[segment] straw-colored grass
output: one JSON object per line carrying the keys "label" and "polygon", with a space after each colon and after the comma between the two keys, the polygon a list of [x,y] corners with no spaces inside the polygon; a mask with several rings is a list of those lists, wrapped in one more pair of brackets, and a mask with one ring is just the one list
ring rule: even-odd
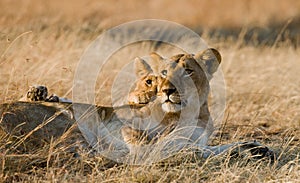
{"label": "straw-colored grass", "polygon": [[[272,163],[268,160],[256,160],[246,157],[230,158],[226,156],[214,157],[205,160],[197,158],[192,154],[182,154],[159,163],[147,166],[114,165],[109,161],[100,157],[90,157],[83,151],[80,158],[76,157],[63,146],[55,146],[56,142],[46,143],[44,147],[25,152],[9,149],[7,144],[14,143],[4,137],[0,144],[0,181],[7,182],[163,182],[299,182],[300,166],[299,149],[300,119],[300,65],[299,61],[300,53],[298,45],[291,44],[290,39],[282,42],[278,39],[273,46],[260,45],[256,46],[249,45],[244,42],[243,29],[238,40],[224,39],[216,39],[208,34],[203,35],[210,46],[218,48],[223,56],[221,67],[226,81],[227,105],[223,122],[219,132],[211,140],[211,144],[230,143],[230,142],[256,139],[274,149],[278,158]],[[0,8],[0,103],[18,100],[31,84],[43,84],[48,86],[50,91],[61,96],[72,97],[72,83],[78,62],[85,49],[103,30],[128,20],[147,18],[160,18],[175,21],[195,29],[199,27],[218,28],[230,28],[259,26],[265,28],[272,24],[280,25],[276,31],[285,33],[280,31],[291,18],[299,17],[300,7],[299,1],[295,0],[279,1],[237,1],[233,0],[225,1],[199,1],[195,0],[186,2],[180,1],[103,1],[40,1],[36,0],[24,1],[15,1],[1,0]],[[110,86],[107,82],[104,87]]]}

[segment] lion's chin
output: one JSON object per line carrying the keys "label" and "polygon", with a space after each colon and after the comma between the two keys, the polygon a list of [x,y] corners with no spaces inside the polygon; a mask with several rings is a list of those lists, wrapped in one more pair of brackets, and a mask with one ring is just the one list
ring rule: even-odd
{"label": "lion's chin", "polygon": [[176,113],[180,111],[181,111],[182,107],[181,104],[177,104],[169,102],[166,102],[162,104],[162,108],[164,112],[169,113]]}

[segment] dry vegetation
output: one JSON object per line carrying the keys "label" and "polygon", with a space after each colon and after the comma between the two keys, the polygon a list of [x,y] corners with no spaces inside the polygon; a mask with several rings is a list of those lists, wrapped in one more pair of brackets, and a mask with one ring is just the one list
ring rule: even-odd
{"label": "dry vegetation", "polygon": [[[273,148],[279,158],[272,163],[268,160],[255,160],[244,157],[230,159],[229,157],[216,157],[205,160],[197,159],[191,154],[183,154],[160,163],[149,166],[110,165],[107,161],[99,157],[90,157],[84,154],[79,158],[75,158],[62,147],[51,143],[30,152],[17,152],[3,146],[9,141],[1,142],[0,153],[0,181],[7,182],[19,181],[26,182],[178,182],[300,182],[300,168],[299,148],[300,116],[300,66],[299,33],[300,1],[294,0],[240,1],[236,0],[220,1],[204,1],[193,0],[186,2],[177,0],[155,1],[91,1],[60,1],[54,0],[44,1],[32,0],[26,1],[0,0],[0,103],[16,100],[27,90],[28,86],[37,83],[47,85],[51,91],[61,96],[71,97],[73,76],[80,57],[89,43],[105,29],[123,22],[136,19],[151,18],[166,19],[183,24],[201,33],[210,46],[219,48],[223,56],[222,67],[226,82],[227,104],[224,121],[221,130],[211,142],[213,144],[226,143],[235,141],[256,139]],[[266,40],[273,44],[265,44],[259,40],[263,35]],[[246,32],[257,27],[264,32]],[[268,37],[267,33],[275,33],[276,37]],[[219,29],[217,37],[213,34]]]}

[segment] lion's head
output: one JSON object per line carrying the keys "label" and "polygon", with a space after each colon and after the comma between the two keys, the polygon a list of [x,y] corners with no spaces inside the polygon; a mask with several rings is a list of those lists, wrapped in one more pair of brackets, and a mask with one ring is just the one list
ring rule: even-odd
{"label": "lion's head", "polygon": [[167,113],[175,113],[179,112],[183,109],[188,106],[194,107],[195,105],[200,107],[207,102],[209,91],[209,80],[211,79],[212,75],[217,69],[221,61],[221,57],[218,51],[214,49],[208,49],[196,55],[188,54],[181,54],[174,56],[169,59],[165,60],[164,65],[160,69],[160,74],[158,77],[157,94],[162,105],[163,111]]}
{"label": "lion's head", "polygon": [[134,68],[135,66],[135,73],[137,80],[135,83],[135,86],[129,94],[128,99],[128,103],[132,105],[136,105],[137,104],[142,105],[147,104],[155,99],[157,94],[157,88],[158,82],[157,84],[158,66],[163,62],[163,58],[156,53],[152,53],[151,55],[150,53],[150,63],[146,62],[144,59],[140,58],[139,57],[135,59]]}

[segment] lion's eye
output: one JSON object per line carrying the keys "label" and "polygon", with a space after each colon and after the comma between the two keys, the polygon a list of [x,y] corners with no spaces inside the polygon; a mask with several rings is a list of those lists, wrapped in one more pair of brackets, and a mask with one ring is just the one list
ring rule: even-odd
{"label": "lion's eye", "polygon": [[150,85],[152,84],[152,80],[148,79],[147,81],[146,79],[146,82],[149,86]]}
{"label": "lion's eye", "polygon": [[168,75],[167,74],[167,70],[163,70],[162,72],[161,70],[161,74],[164,76]]}
{"label": "lion's eye", "polygon": [[185,72],[186,72],[186,76],[191,76],[193,74],[193,70],[189,69],[186,69]]}

